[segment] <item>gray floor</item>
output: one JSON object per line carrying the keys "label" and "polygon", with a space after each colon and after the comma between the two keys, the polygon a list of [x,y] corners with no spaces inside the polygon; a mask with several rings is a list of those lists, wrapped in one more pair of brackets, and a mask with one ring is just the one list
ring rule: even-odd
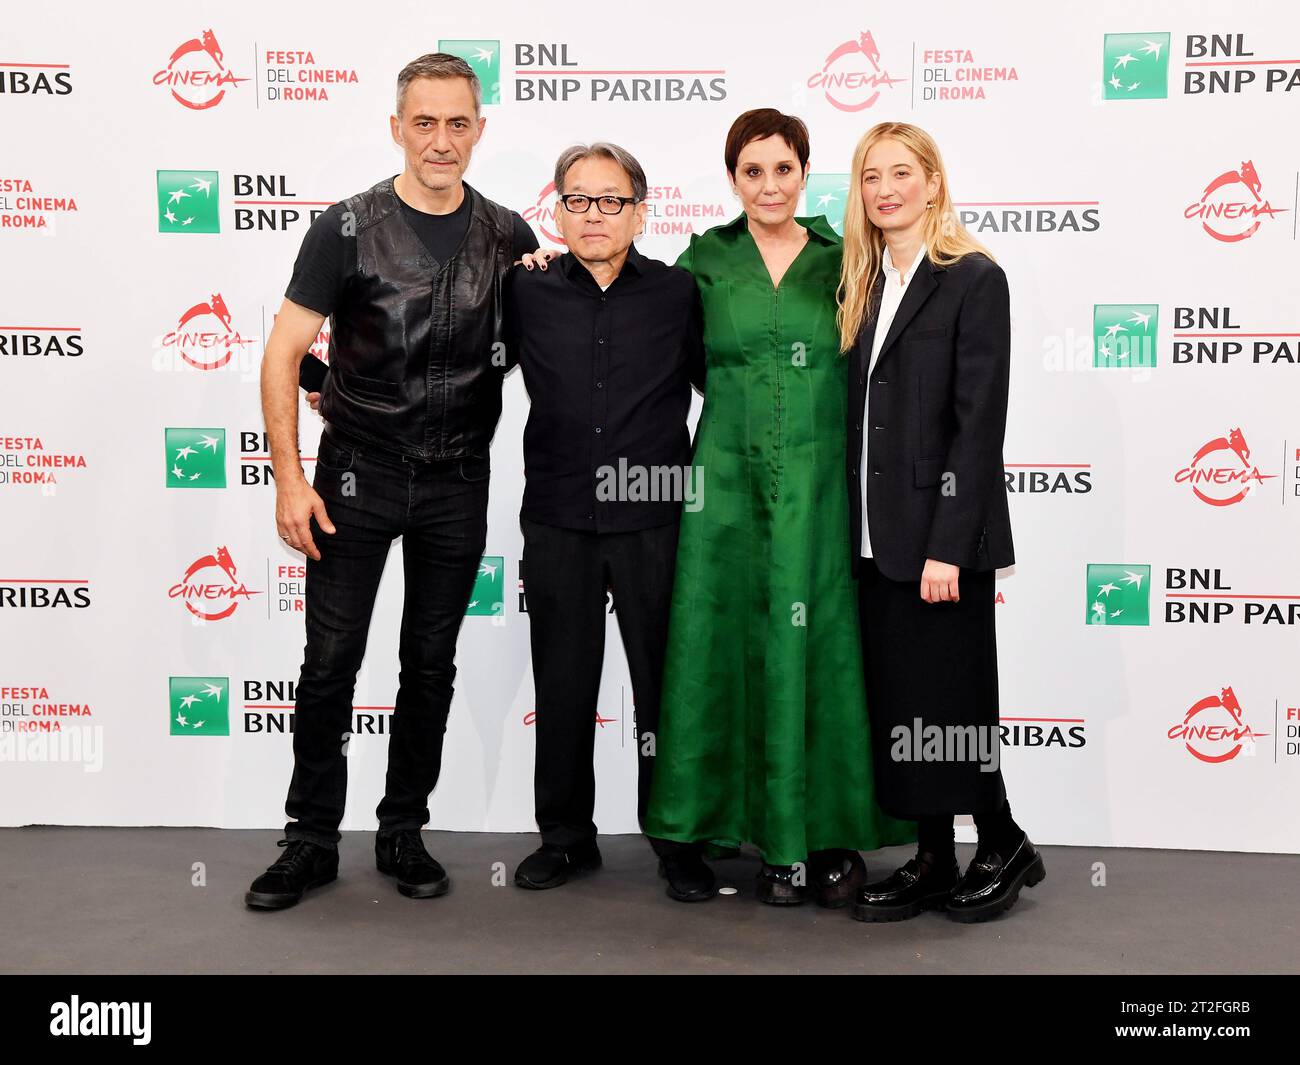
{"label": "gray floor", "polygon": [[[939,913],[892,925],[855,923],[844,911],[763,906],[752,898],[757,859],[751,856],[715,863],[721,880],[739,891],[704,904],[682,905],[665,897],[653,858],[639,836],[601,837],[605,869],[554,891],[525,892],[510,883],[515,864],[537,844],[531,835],[425,833],[428,847],[453,877],[451,893],[434,900],[406,900],[374,869],[371,835],[351,832],[342,843],[339,881],[310,893],[298,907],[278,913],[249,912],[241,901],[249,881],[277,856],[277,832],[200,829],[45,828],[0,829],[0,973],[252,973],[625,972],[1092,973],[1300,972],[1300,856],[1049,847],[1042,850],[1049,875],[1005,917],[983,925],[959,925]],[[910,854],[898,848],[867,855],[870,876],[883,875]],[[1105,863],[1106,886],[1093,886],[1096,862]],[[195,863],[203,863],[206,885],[193,885]],[[964,863],[973,848],[958,848]]]}

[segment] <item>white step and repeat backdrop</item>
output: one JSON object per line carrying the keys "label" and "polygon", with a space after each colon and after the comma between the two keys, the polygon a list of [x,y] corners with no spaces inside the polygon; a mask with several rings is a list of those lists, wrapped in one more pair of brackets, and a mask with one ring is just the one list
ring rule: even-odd
{"label": "white step and repeat backdrop", "polygon": [[[720,6],[665,2],[630,11],[517,5],[342,4],[175,4],[19,6],[6,14],[0,71],[4,163],[0,184],[0,823],[277,827],[290,772],[293,689],[303,650],[302,561],[278,542],[257,382],[260,355],[304,232],[317,211],[401,168],[387,129],[397,70],[415,55],[444,49],[467,57],[487,86],[487,127],[468,176],[484,193],[524,213],[544,245],[556,244],[550,172],[559,149],[576,140],[614,139],[641,158],[653,186],[643,252],[671,261],[695,233],[738,213],[722,168],[723,135],[741,110],[772,105],[806,119],[814,145],[806,211],[841,219],[851,147],[869,125],[889,118],[923,125],[943,146],[962,220],[1005,266],[1011,287],[1015,362],[1005,456],[1018,562],[997,581],[1005,771],[1017,816],[1040,842],[1297,852],[1300,769],[1300,412],[1297,190],[1300,185],[1300,16],[1290,4],[1098,3],[1045,12],[1039,4],[930,3],[925,11],[858,4]],[[514,374],[494,446],[488,554],[458,646],[459,677],[432,826],[464,830],[532,829],[533,696],[518,525],[526,394]],[[402,569],[393,548],[357,689],[347,830],[374,826],[396,683]],[[603,831],[635,831],[631,690],[613,616],[597,726],[598,822]],[[304,408],[302,442],[309,472],[321,423]]]}

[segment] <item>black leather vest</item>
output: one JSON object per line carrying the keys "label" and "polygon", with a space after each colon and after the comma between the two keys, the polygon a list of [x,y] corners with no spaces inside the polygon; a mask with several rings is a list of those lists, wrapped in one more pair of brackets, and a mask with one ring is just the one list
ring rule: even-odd
{"label": "black leather vest", "polygon": [[471,215],[465,239],[454,255],[438,269],[423,242],[404,217],[390,177],[344,203],[356,227],[357,265],[332,316],[328,374],[319,406],[325,421],[349,436],[420,459],[457,458],[487,450],[500,415],[504,365],[493,365],[494,345],[502,340],[502,284],[512,261],[512,220],[510,212],[465,185]]}

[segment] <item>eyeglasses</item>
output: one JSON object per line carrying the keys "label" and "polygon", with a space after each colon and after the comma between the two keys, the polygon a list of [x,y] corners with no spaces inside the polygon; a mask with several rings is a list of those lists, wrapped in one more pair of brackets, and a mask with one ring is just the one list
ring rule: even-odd
{"label": "eyeglasses", "polygon": [[626,197],[611,195],[606,195],[595,198],[579,194],[564,194],[557,197],[570,213],[586,214],[589,210],[592,203],[596,203],[599,213],[606,215],[619,215],[626,205],[641,202],[637,197]]}

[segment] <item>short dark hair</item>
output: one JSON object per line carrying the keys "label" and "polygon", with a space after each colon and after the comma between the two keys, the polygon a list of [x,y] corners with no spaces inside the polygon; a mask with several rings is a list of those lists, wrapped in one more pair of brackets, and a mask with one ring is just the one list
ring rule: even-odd
{"label": "short dark hair", "polygon": [[397,81],[396,107],[398,115],[402,114],[407,89],[412,81],[422,77],[438,79],[463,78],[469,82],[474,101],[476,115],[480,112],[482,95],[481,82],[469,63],[460,57],[441,52],[424,55],[408,63],[399,73]]}
{"label": "short dark hair", "polygon": [[733,178],[741,151],[749,142],[777,135],[781,136],[794,152],[802,169],[808,165],[810,151],[808,130],[803,121],[797,117],[784,114],[774,108],[760,108],[744,112],[733,123],[727,135],[724,152],[727,171]]}
{"label": "short dark hair", "polygon": [[604,158],[614,162],[624,170],[632,187],[633,195],[638,202],[646,199],[648,191],[647,181],[641,164],[627,150],[609,142],[597,142],[590,145],[576,144],[564,150],[557,160],[554,173],[556,194],[563,195],[565,179],[571,166],[584,159],[593,157]]}

